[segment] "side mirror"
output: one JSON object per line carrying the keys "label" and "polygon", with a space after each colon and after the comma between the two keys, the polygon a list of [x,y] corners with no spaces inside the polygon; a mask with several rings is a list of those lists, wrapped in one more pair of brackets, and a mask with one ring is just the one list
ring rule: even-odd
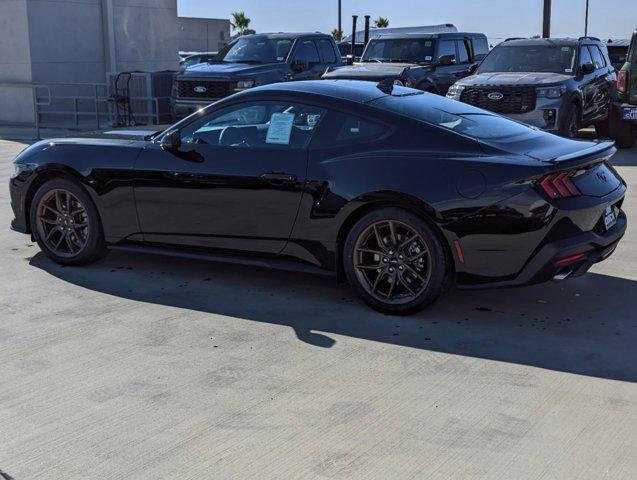
{"label": "side mirror", "polygon": [[588,74],[593,72],[596,70],[595,65],[591,62],[587,62],[580,67],[580,71],[584,74]]}
{"label": "side mirror", "polygon": [[161,148],[167,151],[171,152],[178,151],[181,146],[181,135],[179,130],[174,130],[163,136],[160,144]]}
{"label": "side mirror", "polygon": [[470,66],[469,70],[469,74],[473,75],[476,71],[478,67],[478,64],[474,64]]}
{"label": "side mirror", "polygon": [[353,64],[355,60],[354,55],[350,54],[347,54],[345,58],[346,64],[351,65]]}
{"label": "side mirror", "polygon": [[306,62],[299,60],[294,60],[291,65],[291,67],[292,71],[296,73],[300,73],[304,71],[309,69],[309,67],[308,62]]}
{"label": "side mirror", "polygon": [[440,57],[439,58],[437,63],[442,66],[454,65],[456,63],[456,59],[455,55],[444,55]]}

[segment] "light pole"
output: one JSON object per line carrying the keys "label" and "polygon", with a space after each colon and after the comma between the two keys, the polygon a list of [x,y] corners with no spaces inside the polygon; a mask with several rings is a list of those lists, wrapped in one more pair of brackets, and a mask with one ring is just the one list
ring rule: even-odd
{"label": "light pole", "polygon": [[588,28],[589,10],[589,0],[586,0],[585,20],[585,27],[584,36],[588,36]]}
{"label": "light pole", "polygon": [[339,34],[343,35],[342,34],[342,22],[341,18],[342,14],[342,0],[338,0],[338,28]]}
{"label": "light pole", "polygon": [[542,38],[550,38],[550,32],[551,10],[551,0],[544,0],[543,21],[543,29]]}

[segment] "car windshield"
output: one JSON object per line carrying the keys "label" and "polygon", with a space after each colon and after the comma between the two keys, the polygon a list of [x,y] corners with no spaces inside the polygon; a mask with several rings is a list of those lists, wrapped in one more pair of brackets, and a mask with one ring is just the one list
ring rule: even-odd
{"label": "car windshield", "polygon": [[288,38],[278,38],[274,39],[261,36],[255,37],[243,37],[228,45],[218,53],[216,60],[231,63],[273,63],[285,61],[292,46],[293,40]]}
{"label": "car windshield", "polygon": [[575,71],[576,53],[576,46],[561,46],[548,44],[546,45],[508,46],[497,46],[483,61],[478,69],[478,73],[505,72],[539,72],[571,74]]}
{"label": "car windshield", "polygon": [[519,140],[521,136],[538,135],[542,133],[534,128],[488,112],[447,99],[435,97],[429,94],[414,95],[390,96],[382,97],[372,102],[374,106],[407,116],[478,140],[491,140],[505,142]]}
{"label": "car windshield", "polygon": [[376,39],[370,41],[362,56],[362,62],[395,62],[418,63],[427,63],[432,62],[434,51],[434,44],[433,40],[421,39]]}

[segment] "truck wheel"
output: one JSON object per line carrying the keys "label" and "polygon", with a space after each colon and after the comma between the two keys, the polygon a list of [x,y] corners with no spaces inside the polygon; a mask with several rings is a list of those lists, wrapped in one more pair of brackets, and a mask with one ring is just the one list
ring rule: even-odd
{"label": "truck wheel", "polygon": [[562,120],[562,124],[558,131],[558,135],[569,138],[578,138],[581,125],[579,106],[574,102],[567,105]]}
{"label": "truck wheel", "polygon": [[621,120],[617,115],[613,114],[610,120],[610,137],[614,140],[617,147],[623,149],[632,148],[636,142],[637,134],[632,124]]}

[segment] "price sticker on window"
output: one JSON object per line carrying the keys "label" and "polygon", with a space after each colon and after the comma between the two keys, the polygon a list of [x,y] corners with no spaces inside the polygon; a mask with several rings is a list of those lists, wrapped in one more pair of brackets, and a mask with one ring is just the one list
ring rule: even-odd
{"label": "price sticker on window", "polygon": [[289,145],[290,141],[291,133],[295,116],[293,113],[274,113],[271,118],[266,138],[266,144],[274,144]]}

